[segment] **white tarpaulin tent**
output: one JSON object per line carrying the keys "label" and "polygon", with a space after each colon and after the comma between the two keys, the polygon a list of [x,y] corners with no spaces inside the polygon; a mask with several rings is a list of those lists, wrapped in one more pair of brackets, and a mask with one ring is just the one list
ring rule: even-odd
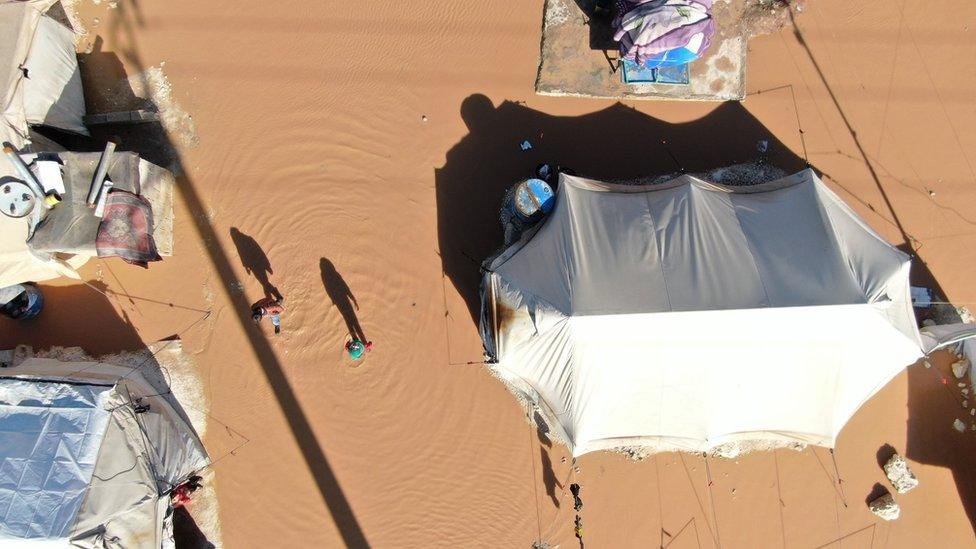
{"label": "white tarpaulin tent", "polygon": [[95,362],[63,362],[46,359],[30,359],[15,367],[0,371],[0,546],[160,548],[170,536],[163,531],[169,503],[168,492],[210,461],[190,422],[158,372]]}
{"label": "white tarpaulin tent", "polygon": [[45,125],[84,134],[88,133],[82,121],[85,113],[84,97],[72,30],[44,14],[57,0],[0,0],[0,107],[3,111],[0,126],[0,141],[9,141],[20,150],[29,142],[28,130],[30,125]]}
{"label": "white tarpaulin tent", "polygon": [[839,432],[858,408],[900,371],[922,356],[922,340],[913,315],[909,291],[909,257],[883,240],[809,170],[777,181],[749,187],[724,187],[685,175],[661,186],[614,185],[561,174],[556,206],[545,221],[487,264],[482,291],[482,335],[495,372],[540,409],[576,455],[603,449],[638,446],[661,450],[703,451],[728,443],[759,442],[782,443],[798,442],[832,447]]}

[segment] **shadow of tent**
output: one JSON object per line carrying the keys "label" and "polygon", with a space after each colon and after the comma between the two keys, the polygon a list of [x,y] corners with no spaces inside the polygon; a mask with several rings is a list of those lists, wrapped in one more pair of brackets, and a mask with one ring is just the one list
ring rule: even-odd
{"label": "shadow of tent", "polygon": [[200,529],[189,512],[184,506],[174,509],[173,520],[174,541],[176,549],[212,549],[216,546],[208,540],[206,536]]}
{"label": "shadow of tent", "polygon": [[[603,179],[624,179],[672,173],[679,171],[668,149],[690,173],[758,159],[757,142],[768,140],[767,161],[787,171],[799,171],[807,164],[779,141],[738,102],[723,103],[704,118],[681,124],[672,124],[652,117],[619,103],[599,111],[576,117],[553,116],[507,100],[496,107],[481,94],[465,98],[460,113],[470,132],[446,154],[446,164],[435,172],[439,246],[444,271],[466,303],[473,320],[477,323],[480,301],[478,290],[480,279],[478,264],[503,244],[499,210],[505,190],[518,181],[532,176],[538,163],[547,162],[571,168],[580,175]],[[533,147],[523,152],[518,145],[527,139]]]}
{"label": "shadow of tent", "polygon": [[78,284],[69,286],[40,286],[45,300],[45,308],[37,318],[26,321],[16,321],[0,317],[0,348],[10,348],[18,344],[28,344],[37,349],[45,349],[52,346],[77,346],[94,356],[126,350],[136,350],[146,348],[142,338],[124,315],[120,316],[114,307],[104,295],[87,286]]}
{"label": "shadow of tent", "polygon": [[[948,468],[952,473],[960,499],[971,524],[976,532],[976,468],[972,459],[976,454],[976,438],[967,427],[974,422],[967,409],[962,409],[960,391],[952,374],[948,374],[947,385],[941,382],[947,367],[939,371],[937,362],[944,356],[941,352],[929,360],[934,366],[929,370],[919,363],[908,369],[908,409],[906,457],[915,462]],[[953,427],[953,421],[957,417],[967,425],[966,433],[958,433]]]}

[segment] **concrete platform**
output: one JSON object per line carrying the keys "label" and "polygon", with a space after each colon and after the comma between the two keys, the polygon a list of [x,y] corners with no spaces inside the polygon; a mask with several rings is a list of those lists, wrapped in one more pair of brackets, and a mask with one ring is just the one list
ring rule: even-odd
{"label": "concrete platform", "polygon": [[716,21],[716,33],[706,54],[691,64],[689,85],[669,85],[648,83],[624,84],[621,77],[618,44],[612,40],[613,33],[609,14],[590,16],[595,0],[545,0],[540,64],[535,91],[542,95],[627,99],[724,101],[744,99],[747,39],[740,34],[740,22],[745,3],[740,0],[716,0],[712,13]]}
{"label": "concrete platform", "polygon": [[128,124],[158,122],[160,121],[159,113],[142,109],[135,110],[86,115],[82,120],[86,126],[110,124]]}

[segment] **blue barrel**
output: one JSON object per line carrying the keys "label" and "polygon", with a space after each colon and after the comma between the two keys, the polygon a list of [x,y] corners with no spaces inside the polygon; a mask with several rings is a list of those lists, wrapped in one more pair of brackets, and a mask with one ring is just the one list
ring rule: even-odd
{"label": "blue barrel", "polygon": [[541,216],[550,212],[555,204],[554,194],[550,186],[544,181],[540,179],[529,179],[517,185],[514,196],[514,210],[517,216],[524,222],[530,222],[538,220]]}
{"label": "blue barrel", "polygon": [[27,320],[35,317],[40,313],[43,308],[44,302],[43,295],[38,287],[32,283],[25,283],[17,286],[21,292],[8,302],[0,306],[0,313],[11,318],[19,320]]}

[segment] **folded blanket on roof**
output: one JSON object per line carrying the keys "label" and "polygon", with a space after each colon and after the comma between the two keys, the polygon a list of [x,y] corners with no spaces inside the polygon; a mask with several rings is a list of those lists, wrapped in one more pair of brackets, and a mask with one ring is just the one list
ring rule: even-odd
{"label": "folded blanket on roof", "polygon": [[129,263],[148,268],[148,262],[161,260],[152,237],[153,223],[153,213],[149,202],[140,196],[124,191],[116,190],[109,193],[107,197],[103,217],[98,229],[96,240],[96,250],[99,257],[119,257]]}
{"label": "folded blanket on roof", "polygon": [[[617,30],[613,38],[620,43],[621,56],[625,59],[632,60],[649,67],[686,63],[700,56],[708,47],[715,30],[715,24],[710,12],[713,0],[618,0],[614,25]],[[687,50],[675,55],[674,50]]]}

